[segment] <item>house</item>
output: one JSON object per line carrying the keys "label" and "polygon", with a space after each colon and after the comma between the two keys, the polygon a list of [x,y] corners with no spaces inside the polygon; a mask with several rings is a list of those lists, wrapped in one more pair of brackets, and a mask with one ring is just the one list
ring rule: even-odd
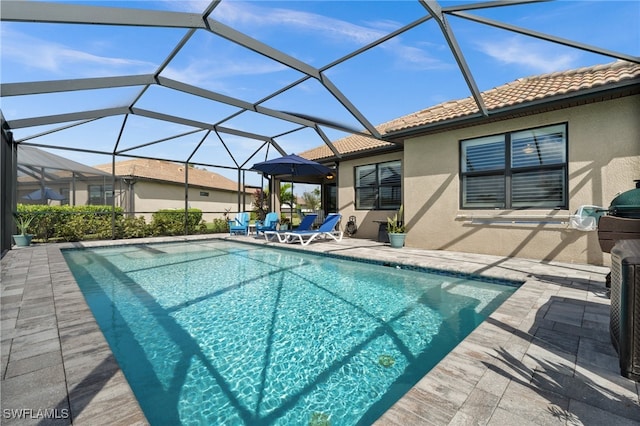
{"label": "house", "polygon": [[92,189],[109,187],[114,183],[111,174],[68,159],[47,151],[32,146],[18,145],[17,150],[17,199],[19,203],[28,204],[68,205],[111,204],[110,198],[112,191],[102,194],[110,196],[98,199],[89,197]]}
{"label": "house", "polygon": [[333,143],[342,157],[337,159],[328,147],[319,147],[300,154],[306,158],[338,166],[337,205],[343,217],[355,216],[359,227],[356,238],[377,238],[380,223],[404,204],[404,217],[408,230],[406,245],[413,247],[581,263],[608,264],[608,257],[600,249],[596,232],[586,232],[569,227],[569,217],[582,205],[608,206],[616,194],[634,188],[634,180],[640,179],[640,64],[618,61],[613,63],[524,78],[481,93],[488,114],[482,115],[473,98],[450,101],[393,120],[377,127],[384,141],[354,134]]}
{"label": "house", "polygon": [[[151,214],[161,209],[185,209],[185,174],[187,174],[189,185],[187,195],[188,207],[202,210],[204,220],[211,221],[215,218],[222,218],[226,211],[237,212],[239,203],[241,211],[249,211],[253,209],[253,193],[257,188],[246,186],[241,191],[237,183],[221,175],[209,171],[191,167],[186,171],[183,163],[175,163],[166,161],[147,159],[134,159],[115,163],[115,175],[124,182],[117,205],[121,205],[126,212],[134,212],[138,216],[145,216],[150,219]],[[112,172],[112,163],[94,166],[98,170]],[[99,188],[95,188],[97,197]]]}

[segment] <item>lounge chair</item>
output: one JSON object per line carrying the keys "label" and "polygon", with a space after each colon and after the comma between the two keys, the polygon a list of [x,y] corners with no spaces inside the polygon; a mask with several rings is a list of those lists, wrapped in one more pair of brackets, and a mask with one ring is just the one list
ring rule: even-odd
{"label": "lounge chair", "polygon": [[320,227],[316,230],[301,231],[297,230],[288,232],[285,233],[285,242],[294,242],[299,241],[303,246],[307,245],[312,241],[319,237],[323,237],[324,238],[329,237],[338,242],[343,238],[343,232],[335,228],[341,219],[341,214],[333,213],[328,215]]}
{"label": "lounge chair", "polygon": [[[295,231],[306,231],[310,230],[317,216],[316,214],[309,214],[304,216],[301,222]],[[264,231],[265,240],[272,241],[277,238],[279,242],[286,242],[286,233],[293,231],[280,231],[274,230],[272,231]]]}
{"label": "lounge chair", "polygon": [[256,235],[260,235],[260,232],[275,231],[278,223],[279,217],[278,213],[274,212],[271,212],[266,214],[264,221],[256,222]]}
{"label": "lounge chair", "polygon": [[238,212],[233,220],[228,221],[230,234],[231,235],[237,234],[248,235],[250,216],[248,212]]}

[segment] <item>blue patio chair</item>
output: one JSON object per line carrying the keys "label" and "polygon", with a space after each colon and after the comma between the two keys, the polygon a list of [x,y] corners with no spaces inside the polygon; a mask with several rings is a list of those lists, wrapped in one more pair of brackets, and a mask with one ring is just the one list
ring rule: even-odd
{"label": "blue patio chair", "polygon": [[[279,242],[286,242],[286,238],[285,234],[292,231],[280,231],[275,230],[271,231],[264,231],[265,240],[272,241],[277,238]],[[310,230],[317,216],[316,214],[309,214],[304,216],[296,231],[301,231]]]}
{"label": "blue patio chair", "polygon": [[266,214],[264,221],[256,221],[256,235],[260,235],[260,232],[271,231],[275,231],[277,228],[279,217],[278,213],[274,212],[271,212]]}
{"label": "blue patio chair", "polygon": [[230,234],[231,235],[237,234],[248,235],[249,224],[250,216],[248,212],[238,212],[233,220],[228,221],[229,226]]}
{"label": "blue patio chair", "polygon": [[296,242],[297,239],[303,246],[307,246],[310,242],[319,237],[325,238],[329,237],[338,242],[343,238],[343,232],[336,228],[336,227],[341,219],[341,214],[335,213],[330,213],[320,227],[316,230],[310,230],[304,231],[296,230],[285,233],[285,242]]}

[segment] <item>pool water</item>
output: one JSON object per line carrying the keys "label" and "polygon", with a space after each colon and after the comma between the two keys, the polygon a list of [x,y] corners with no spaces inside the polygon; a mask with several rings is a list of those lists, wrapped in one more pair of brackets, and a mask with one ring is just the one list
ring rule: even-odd
{"label": "pool water", "polygon": [[213,240],[209,241],[66,250],[63,254],[148,420],[154,425],[342,425],[369,424],[380,416],[517,289],[513,286],[459,278],[247,244]]}

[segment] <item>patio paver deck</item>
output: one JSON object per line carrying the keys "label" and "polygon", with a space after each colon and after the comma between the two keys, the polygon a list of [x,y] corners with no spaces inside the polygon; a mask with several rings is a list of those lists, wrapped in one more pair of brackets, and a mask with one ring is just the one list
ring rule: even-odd
{"label": "patio paver deck", "polygon": [[[640,424],[639,384],[620,376],[617,356],[609,337],[609,301],[604,283],[607,268],[594,266],[461,253],[404,248],[400,250],[367,240],[345,238],[341,243],[317,242],[304,248],[309,251],[380,260],[394,266],[399,263],[524,281],[523,286],[377,421],[377,425],[438,425],[483,424],[493,425],[606,424],[625,425]],[[1,382],[2,424],[13,425],[45,424],[108,425],[148,424],[59,250],[68,247],[202,239],[201,235],[185,237],[88,243],[35,245],[10,251],[1,261]],[[241,241],[281,246],[250,236],[233,238]],[[302,249],[297,245],[286,245],[293,249]]]}

